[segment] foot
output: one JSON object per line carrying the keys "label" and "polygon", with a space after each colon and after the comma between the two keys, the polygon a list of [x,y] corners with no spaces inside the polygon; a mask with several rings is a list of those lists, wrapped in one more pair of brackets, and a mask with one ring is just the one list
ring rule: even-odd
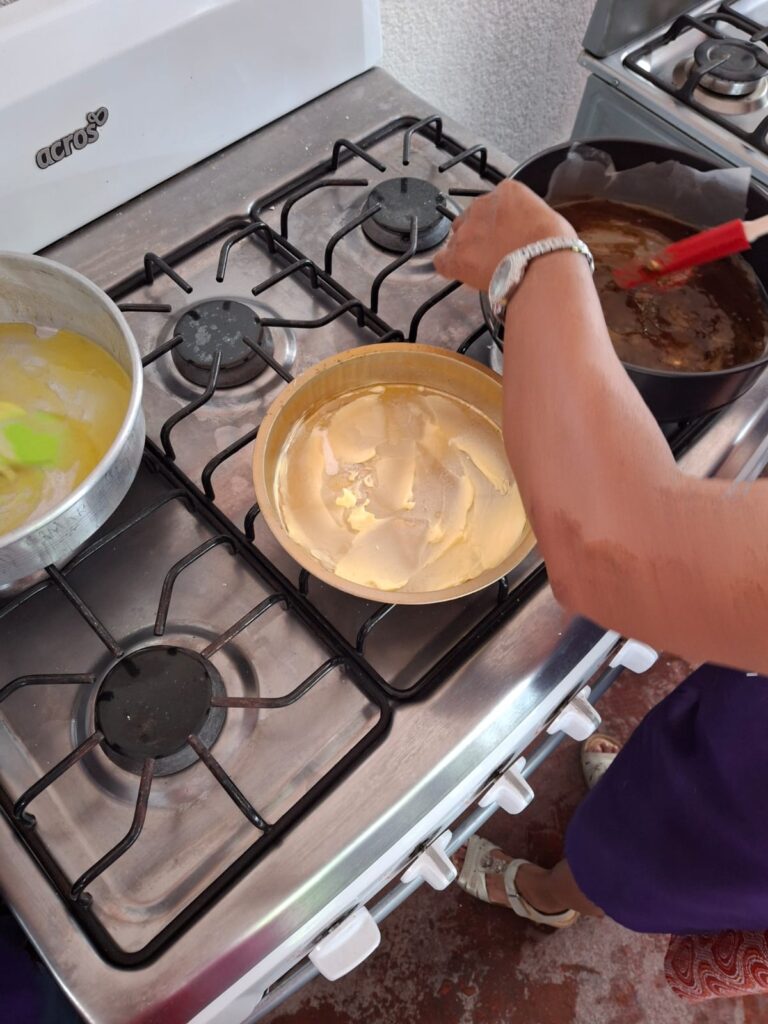
{"label": "foot", "polygon": [[[504,884],[504,872],[512,858],[501,850],[495,849],[488,855],[492,865],[491,869],[485,872],[485,878],[488,897],[488,902],[509,908],[511,904]],[[460,874],[466,858],[467,846],[462,846],[451,858]]]}
{"label": "foot", "polygon": [[610,767],[622,747],[614,738],[602,733],[595,733],[582,744],[581,757],[582,771],[588,787],[591,790]]}
{"label": "foot", "polygon": [[[541,891],[542,884],[550,873],[535,864],[523,863],[518,869],[515,880],[515,889],[531,907],[540,914],[557,915],[569,913],[567,909],[552,906],[545,893]],[[506,889],[504,873],[511,862],[513,858],[500,849],[493,849],[488,855],[490,863],[489,868],[485,873],[485,880],[488,897],[488,902],[511,909],[515,909]],[[457,851],[451,859],[461,874],[466,856],[466,845]]]}
{"label": "foot", "polygon": [[618,742],[605,735],[598,734],[591,737],[585,741],[584,745],[585,751],[592,752],[614,754],[618,753],[620,747]]}

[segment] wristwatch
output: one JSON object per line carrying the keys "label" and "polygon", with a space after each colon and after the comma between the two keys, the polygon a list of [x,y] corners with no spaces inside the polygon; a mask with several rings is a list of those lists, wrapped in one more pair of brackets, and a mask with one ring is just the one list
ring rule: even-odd
{"label": "wristwatch", "polygon": [[581,254],[587,259],[591,272],[594,273],[594,261],[588,246],[578,238],[570,237],[550,237],[530,244],[511,252],[502,258],[493,274],[488,291],[490,309],[495,319],[502,324],[508,303],[520,285],[530,262],[540,256],[559,251],[571,251]]}

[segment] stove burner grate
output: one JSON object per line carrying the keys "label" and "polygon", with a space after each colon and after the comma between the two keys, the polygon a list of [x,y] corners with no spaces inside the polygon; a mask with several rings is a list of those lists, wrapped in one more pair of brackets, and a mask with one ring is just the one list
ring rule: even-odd
{"label": "stove burner grate", "polygon": [[191,383],[204,387],[208,385],[217,352],[222,355],[215,388],[232,388],[252,381],[262,374],[268,364],[254,349],[255,345],[261,346],[270,357],[273,353],[273,343],[269,330],[262,324],[258,315],[245,303],[229,299],[217,299],[203,302],[183,313],[176,325],[174,334],[183,340],[172,349],[173,361],[180,373]]}
{"label": "stove burner grate", "polygon": [[225,692],[221,677],[213,665],[198,653],[173,646],[159,645],[144,648],[124,656],[109,670],[100,687],[95,706],[96,725],[104,737],[101,749],[120,767],[141,776],[146,758],[155,758],[154,775],[161,776],[178,772],[197,761],[198,755],[188,741],[190,735],[195,736],[209,750],[223,728],[226,715],[225,708],[211,704],[212,697],[223,697]]}
{"label": "stove burner grate", "polygon": [[362,230],[371,241],[388,251],[397,252],[406,252],[410,245],[412,226],[416,222],[416,252],[436,247],[444,240],[450,229],[450,220],[440,209],[446,202],[446,196],[429,181],[414,177],[400,177],[383,181],[374,187],[367,196],[364,207],[365,211],[378,207],[376,211],[363,222]]}
{"label": "stove burner grate", "polygon": [[[0,705],[18,691],[39,687],[94,687],[92,730],[80,743],[15,798],[0,784],[0,809],[101,954],[112,964],[132,968],[147,962],[183,932],[185,927],[283,836],[388,730],[391,714],[387,700],[345,640],[331,636],[306,599],[277,574],[252,545],[234,531],[214,505],[183,482],[170,463],[149,449],[144,456],[145,468],[165,482],[163,495],[84,547],[67,569],[116,542],[172,503],[179,503],[202,522],[218,523],[224,531],[209,538],[168,567],[157,604],[154,631],[158,639],[164,636],[175,587],[185,570],[222,546],[251,566],[275,591],[214,637],[202,652],[160,642],[127,652],[99,616],[53,565],[48,568],[48,578],[0,608],[1,621],[38,591],[54,588],[80,615],[114,658],[101,682],[92,674],[46,674],[22,676],[0,685]],[[124,950],[100,919],[91,886],[136,844],[141,844],[152,791],[158,777],[178,772],[194,763],[208,772],[254,829],[254,842],[236,862],[230,865],[139,950]],[[268,708],[273,714],[296,703],[338,671],[346,671],[351,684],[368,699],[373,710],[367,729],[308,792],[303,793],[273,821],[265,818],[211,751],[231,709],[246,713]],[[49,846],[50,834],[28,809],[50,787],[100,749],[120,769],[139,776],[133,816],[124,835],[73,880]],[[327,659],[280,697],[229,696],[210,658],[271,611],[280,608],[283,614],[296,615],[329,651]]]}

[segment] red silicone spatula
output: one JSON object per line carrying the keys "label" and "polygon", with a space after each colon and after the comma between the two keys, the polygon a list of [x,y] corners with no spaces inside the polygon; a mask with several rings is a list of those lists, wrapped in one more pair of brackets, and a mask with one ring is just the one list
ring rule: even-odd
{"label": "red silicone spatula", "polygon": [[768,233],[768,215],[749,221],[733,220],[669,245],[641,263],[635,263],[613,270],[614,279],[622,288],[630,289],[645,284],[657,282],[661,284],[671,275],[714,261],[749,248],[754,241]]}

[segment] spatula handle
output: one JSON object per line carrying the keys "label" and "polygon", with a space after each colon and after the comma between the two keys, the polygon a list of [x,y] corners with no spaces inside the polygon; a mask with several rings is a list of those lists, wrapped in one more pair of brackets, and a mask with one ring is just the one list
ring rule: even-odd
{"label": "spatula handle", "polygon": [[739,220],[733,220],[670,245],[646,264],[647,268],[656,275],[672,273],[710,262],[749,248],[750,242],[745,233],[744,223]]}
{"label": "spatula handle", "polygon": [[749,221],[744,222],[745,235],[750,244],[768,233],[768,215]]}

